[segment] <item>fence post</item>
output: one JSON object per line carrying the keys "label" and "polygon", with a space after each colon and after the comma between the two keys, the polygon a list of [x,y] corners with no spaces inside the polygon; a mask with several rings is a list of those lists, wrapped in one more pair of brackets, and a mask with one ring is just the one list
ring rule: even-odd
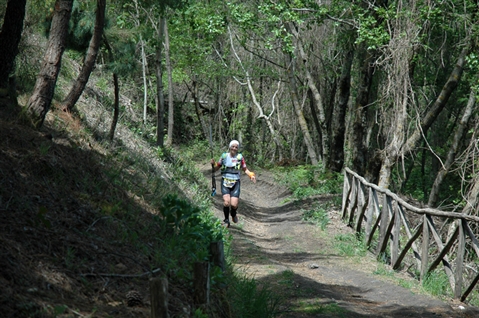
{"label": "fence post", "polygon": [[393,207],[394,223],[392,232],[393,240],[391,246],[391,264],[395,264],[396,260],[398,259],[399,251],[399,240],[401,224],[401,214],[400,216],[401,211],[399,208],[399,203],[395,200]]}
{"label": "fence post", "polygon": [[161,278],[157,277],[150,280],[151,307],[151,318],[169,318],[168,309],[168,280],[165,278]]}
{"label": "fence post", "polygon": [[210,263],[208,262],[194,262],[193,275],[194,299],[196,305],[209,304],[210,280],[209,281]]}
{"label": "fence post", "polygon": [[465,221],[459,218],[458,223],[459,233],[457,250],[455,284],[454,296],[457,300],[461,297],[462,289],[462,284],[463,280],[462,278],[463,268],[463,264],[465,252],[465,235],[463,222]]}
{"label": "fence post", "polygon": [[343,219],[345,218],[346,212],[349,204],[348,201],[349,194],[351,190],[351,179],[352,177],[350,173],[345,168],[344,173],[343,193],[342,202],[342,209],[341,214]]}
{"label": "fence post", "polygon": [[429,228],[428,224],[427,215],[423,215],[423,238],[421,256],[421,268],[420,279],[422,282],[425,278],[426,273],[427,275],[428,263],[428,259],[429,237]]}
{"label": "fence post", "polygon": [[364,185],[358,180],[358,210],[358,214],[357,216],[355,230],[356,228],[356,233],[361,233],[363,219],[364,219],[365,212],[368,205],[369,201],[368,202],[369,197],[366,198]]}
{"label": "fence post", "polygon": [[222,240],[218,240],[220,241],[212,242],[210,244],[210,260],[214,266],[218,266],[224,273],[225,267],[224,248],[224,244]]}
{"label": "fence post", "polygon": [[360,182],[357,178],[353,176],[352,180],[350,193],[349,196],[349,203],[347,211],[345,211],[346,214],[342,216],[345,220],[347,216],[347,219],[348,225],[352,227],[352,221],[354,217],[354,212],[357,208],[358,200],[358,183],[361,183]]}
{"label": "fence post", "polygon": [[379,226],[380,228],[378,246],[376,253],[379,257],[380,252],[384,252],[388,238],[389,217],[391,205],[389,196],[385,194],[383,194],[383,205],[380,217],[380,222]]}

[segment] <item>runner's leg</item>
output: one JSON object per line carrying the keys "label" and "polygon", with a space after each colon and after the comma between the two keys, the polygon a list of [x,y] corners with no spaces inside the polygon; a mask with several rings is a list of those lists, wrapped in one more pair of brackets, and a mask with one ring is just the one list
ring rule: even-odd
{"label": "runner's leg", "polygon": [[224,194],[223,197],[223,210],[225,218],[224,221],[225,223],[229,223],[230,207],[231,201],[230,194]]}
{"label": "runner's leg", "polygon": [[238,221],[237,213],[238,203],[239,199],[235,197],[231,197],[231,215],[234,223],[237,223]]}
{"label": "runner's leg", "polygon": [[231,210],[231,215],[234,223],[238,223],[237,210],[239,202],[240,188],[240,181],[238,181],[233,188],[233,189],[231,192],[230,202]]}
{"label": "runner's leg", "polygon": [[223,210],[225,218],[223,221],[225,226],[229,227],[230,204],[230,192],[231,192],[230,188],[226,187],[225,187],[223,178],[221,184],[221,189],[223,197]]}

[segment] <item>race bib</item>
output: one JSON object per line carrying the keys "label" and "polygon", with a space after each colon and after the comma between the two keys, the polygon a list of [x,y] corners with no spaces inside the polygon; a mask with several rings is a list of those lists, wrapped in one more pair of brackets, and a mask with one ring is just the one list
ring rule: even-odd
{"label": "race bib", "polygon": [[235,184],[237,180],[235,180],[224,178],[223,181],[223,185],[228,188],[232,188]]}

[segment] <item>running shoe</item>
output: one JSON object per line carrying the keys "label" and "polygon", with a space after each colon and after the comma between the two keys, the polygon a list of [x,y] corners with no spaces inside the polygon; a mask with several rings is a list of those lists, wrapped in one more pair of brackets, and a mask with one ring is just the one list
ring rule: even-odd
{"label": "running shoe", "polygon": [[236,215],[232,218],[234,223],[238,223],[238,216]]}

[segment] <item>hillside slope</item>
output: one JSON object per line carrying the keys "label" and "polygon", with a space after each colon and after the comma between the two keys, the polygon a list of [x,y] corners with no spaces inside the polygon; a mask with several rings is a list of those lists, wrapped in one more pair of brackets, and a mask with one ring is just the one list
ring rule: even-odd
{"label": "hillside slope", "polygon": [[115,221],[115,208],[121,205],[109,201],[110,197],[123,197],[125,204],[135,205],[138,210],[144,211],[144,222],[148,217],[148,205],[111,183],[105,172],[105,165],[115,164],[109,161],[106,150],[92,138],[82,132],[82,124],[72,116],[54,109],[48,116],[45,126],[39,131],[34,131],[12,120],[12,106],[1,105],[0,110],[0,228],[0,283],[3,287],[0,300],[0,311],[3,317],[47,317],[68,313],[86,316],[93,313],[95,317],[148,317],[150,310],[146,307],[126,307],[126,293],[132,290],[142,291],[142,297],[146,296],[148,280],[138,273],[149,273],[148,259],[135,248],[114,240],[116,232],[124,225]]}
{"label": "hillside slope", "polygon": [[[188,190],[172,182],[164,162],[160,161],[154,149],[123,126],[118,126],[115,142],[111,143],[105,139],[110,124],[107,110],[86,97],[78,105],[80,116],[74,116],[52,107],[40,132],[33,130],[17,121],[19,110],[6,100],[0,100],[0,216],[0,283],[3,287],[0,297],[0,311],[3,317],[72,317],[80,316],[103,317],[149,317],[149,277],[163,274],[161,269],[152,267],[153,261],[168,257],[162,253],[161,228],[156,216],[161,198],[170,192],[186,198]],[[184,292],[189,287],[176,285],[174,281],[170,285],[171,313],[190,311],[191,295]],[[136,291],[140,301],[139,306],[128,306],[127,293]],[[144,165],[143,169],[136,169],[139,164]]]}

